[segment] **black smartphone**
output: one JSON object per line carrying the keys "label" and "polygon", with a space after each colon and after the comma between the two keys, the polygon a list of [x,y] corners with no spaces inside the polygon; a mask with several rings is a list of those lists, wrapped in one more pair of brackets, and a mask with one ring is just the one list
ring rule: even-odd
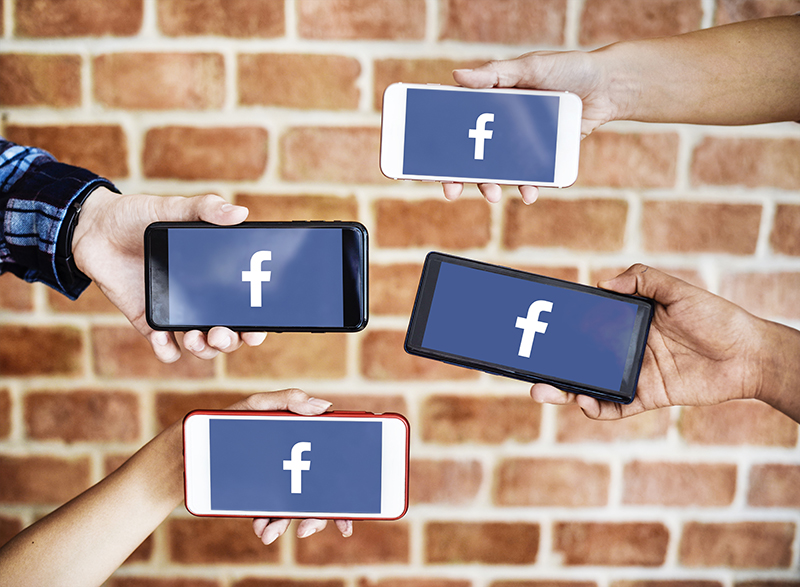
{"label": "black smartphone", "polygon": [[218,226],[202,222],[160,222],[149,225],[145,232],[146,319],[151,328],[158,330],[207,330],[214,326],[225,326],[237,331],[291,331],[308,332],[359,331],[366,326],[368,318],[368,236],[366,228],[358,222],[247,222],[232,226]]}
{"label": "black smartphone", "polygon": [[409,353],[524,381],[549,383],[563,390],[621,403],[633,401],[655,304],[649,299],[622,294],[432,251],[426,258],[405,342],[405,350]]}

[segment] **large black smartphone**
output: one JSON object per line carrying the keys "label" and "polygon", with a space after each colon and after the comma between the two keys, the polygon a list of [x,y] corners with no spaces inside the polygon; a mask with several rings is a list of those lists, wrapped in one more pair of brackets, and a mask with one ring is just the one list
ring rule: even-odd
{"label": "large black smartphone", "polygon": [[218,226],[202,222],[158,222],[147,227],[145,237],[146,320],[153,329],[182,331],[195,329],[206,330],[214,326],[225,326],[237,331],[291,331],[310,332],[359,331],[366,326],[368,318],[368,236],[366,228],[358,222],[294,222],[247,222],[232,226]]}
{"label": "large black smartphone", "polygon": [[408,353],[534,383],[545,382],[562,389],[620,403],[633,401],[655,304],[649,299],[621,294],[513,269],[440,253],[432,252],[426,258],[405,342],[405,349]]}

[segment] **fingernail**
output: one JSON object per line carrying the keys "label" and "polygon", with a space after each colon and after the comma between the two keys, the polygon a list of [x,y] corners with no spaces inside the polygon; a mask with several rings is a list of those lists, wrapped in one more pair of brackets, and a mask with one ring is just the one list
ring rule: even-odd
{"label": "fingernail", "polygon": [[455,69],[454,72],[470,72],[474,70],[467,68],[461,68],[459,69]]}
{"label": "fingernail", "polygon": [[271,544],[278,538],[279,534],[273,531],[268,528],[262,536],[262,542],[266,545]]}
{"label": "fingernail", "polygon": [[227,349],[231,346],[233,342],[231,337],[230,336],[226,336],[225,338],[221,340],[221,345],[220,343],[219,348],[223,350]]}
{"label": "fingernail", "polygon": [[306,538],[316,533],[316,529],[312,528],[304,530],[300,535],[299,533],[299,538]]}
{"label": "fingernail", "polygon": [[161,331],[155,334],[154,338],[154,342],[159,345],[163,346],[167,345],[168,341],[168,333]]}
{"label": "fingernail", "polygon": [[333,404],[331,402],[317,398],[309,398],[308,403],[322,409],[327,409]]}

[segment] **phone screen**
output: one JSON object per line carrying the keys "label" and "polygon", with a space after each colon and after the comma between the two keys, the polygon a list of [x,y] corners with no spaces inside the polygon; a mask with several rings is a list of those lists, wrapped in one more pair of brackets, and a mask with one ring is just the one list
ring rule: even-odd
{"label": "phone screen", "polygon": [[[373,518],[400,516],[405,509],[406,495],[407,428],[400,418],[363,417],[359,418],[333,417],[262,417],[237,414],[233,416],[210,416],[193,423],[194,431],[185,430],[187,462],[187,507],[209,515],[253,515],[261,513],[310,516],[322,515]],[[198,476],[195,467],[200,462],[204,473]],[[204,456],[196,459],[198,449]]]}
{"label": "phone screen", "polygon": [[553,95],[545,95],[516,93],[439,91],[421,88],[408,88],[406,96],[406,118],[403,157],[403,173],[410,175],[494,178],[500,180],[552,183],[555,179],[560,97]]}
{"label": "phone screen", "polygon": [[175,226],[164,223],[148,229],[148,316],[160,327],[183,328],[204,328],[221,325],[237,328],[302,329],[359,329],[366,321],[366,231],[355,227],[345,227],[322,223],[316,226],[300,223],[277,226],[240,225],[235,227],[193,226]]}
{"label": "phone screen", "polygon": [[651,301],[488,264],[432,253],[427,259],[406,341],[406,349],[410,352],[533,382],[549,382],[561,388],[627,403],[633,399],[652,312]]}

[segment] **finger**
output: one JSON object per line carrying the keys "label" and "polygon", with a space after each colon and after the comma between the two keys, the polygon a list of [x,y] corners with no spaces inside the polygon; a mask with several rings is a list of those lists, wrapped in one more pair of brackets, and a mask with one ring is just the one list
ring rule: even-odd
{"label": "finger", "polygon": [[207,339],[208,345],[222,352],[227,353],[233,352],[241,346],[242,342],[238,334],[225,327],[212,327],[207,334]]}
{"label": "finger", "polygon": [[169,221],[195,221],[200,220],[219,225],[230,225],[239,223],[245,220],[250,211],[245,207],[232,205],[220,196],[213,194],[207,194],[188,198],[184,197],[162,197],[156,198],[155,203],[157,216],[160,220]]}
{"label": "finger", "polygon": [[667,306],[691,295],[691,291],[701,291],[700,289],[680,279],[643,264],[635,264],[613,279],[599,282],[599,287],[621,293],[634,294],[653,299],[663,305]]}
{"label": "finger", "polygon": [[219,350],[212,347],[207,344],[205,335],[200,330],[194,330],[185,333],[182,340],[184,348],[185,348],[194,355],[201,359],[211,359],[219,354]]}
{"label": "finger", "polygon": [[466,87],[473,88],[514,87],[533,87],[527,79],[532,77],[532,70],[536,58],[531,54],[526,54],[510,60],[490,61],[476,68],[470,69],[457,69],[453,71],[453,76],[457,83]]}
{"label": "finger", "polygon": [[288,529],[291,519],[270,519],[258,518],[253,520],[253,527],[257,536],[259,536],[263,544],[268,545],[272,543]]}
{"label": "finger", "polygon": [[267,336],[267,332],[244,332],[240,334],[241,338],[244,343],[251,347],[255,347],[261,345],[265,340]]}
{"label": "finger", "polygon": [[442,184],[444,195],[447,200],[455,200],[462,194],[463,190],[463,184],[461,183],[443,182]]}
{"label": "finger", "polygon": [[314,534],[323,530],[327,524],[327,520],[313,519],[306,519],[299,522],[296,534],[298,538],[306,538]]}
{"label": "finger", "polygon": [[255,394],[230,406],[230,409],[262,411],[284,411],[288,410],[301,415],[315,415],[323,413],[331,406],[331,402],[317,398],[312,398],[300,389],[291,388],[285,390]]}
{"label": "finger", "polygon": [[564,405],[574,403],[576,394],[563,391],[553,386],[542,383],[537,383],[532,386],[530,394],[532,398],[536,403],[547,404]]}
{"label": "finger", "polygon": [[532,204],[538,199],[539,191],[536,186],[525,185],[521,185],[519,188],[520,193],[525,204]]}
{"label": "finger", "polygon": [[495,203],[499,202],[502,196],[502,190],[499,185],[495,184],[487,184],[478,184],[479,189],[484,196],[486,200],[491,203]]}
{"label": "finger", "polygon": [[353,532],[353,524],[352,520],[338,520],[338,519],[334,522],[341,533],[343,537],[350,537]]}
{"label": "finger", "polygon": [[180,358],[181,354],[180,348],[174,338],[173,333],[162,331],[152,331],[147,337],[158,360],[164,363],[172,363],[176,361]]}

